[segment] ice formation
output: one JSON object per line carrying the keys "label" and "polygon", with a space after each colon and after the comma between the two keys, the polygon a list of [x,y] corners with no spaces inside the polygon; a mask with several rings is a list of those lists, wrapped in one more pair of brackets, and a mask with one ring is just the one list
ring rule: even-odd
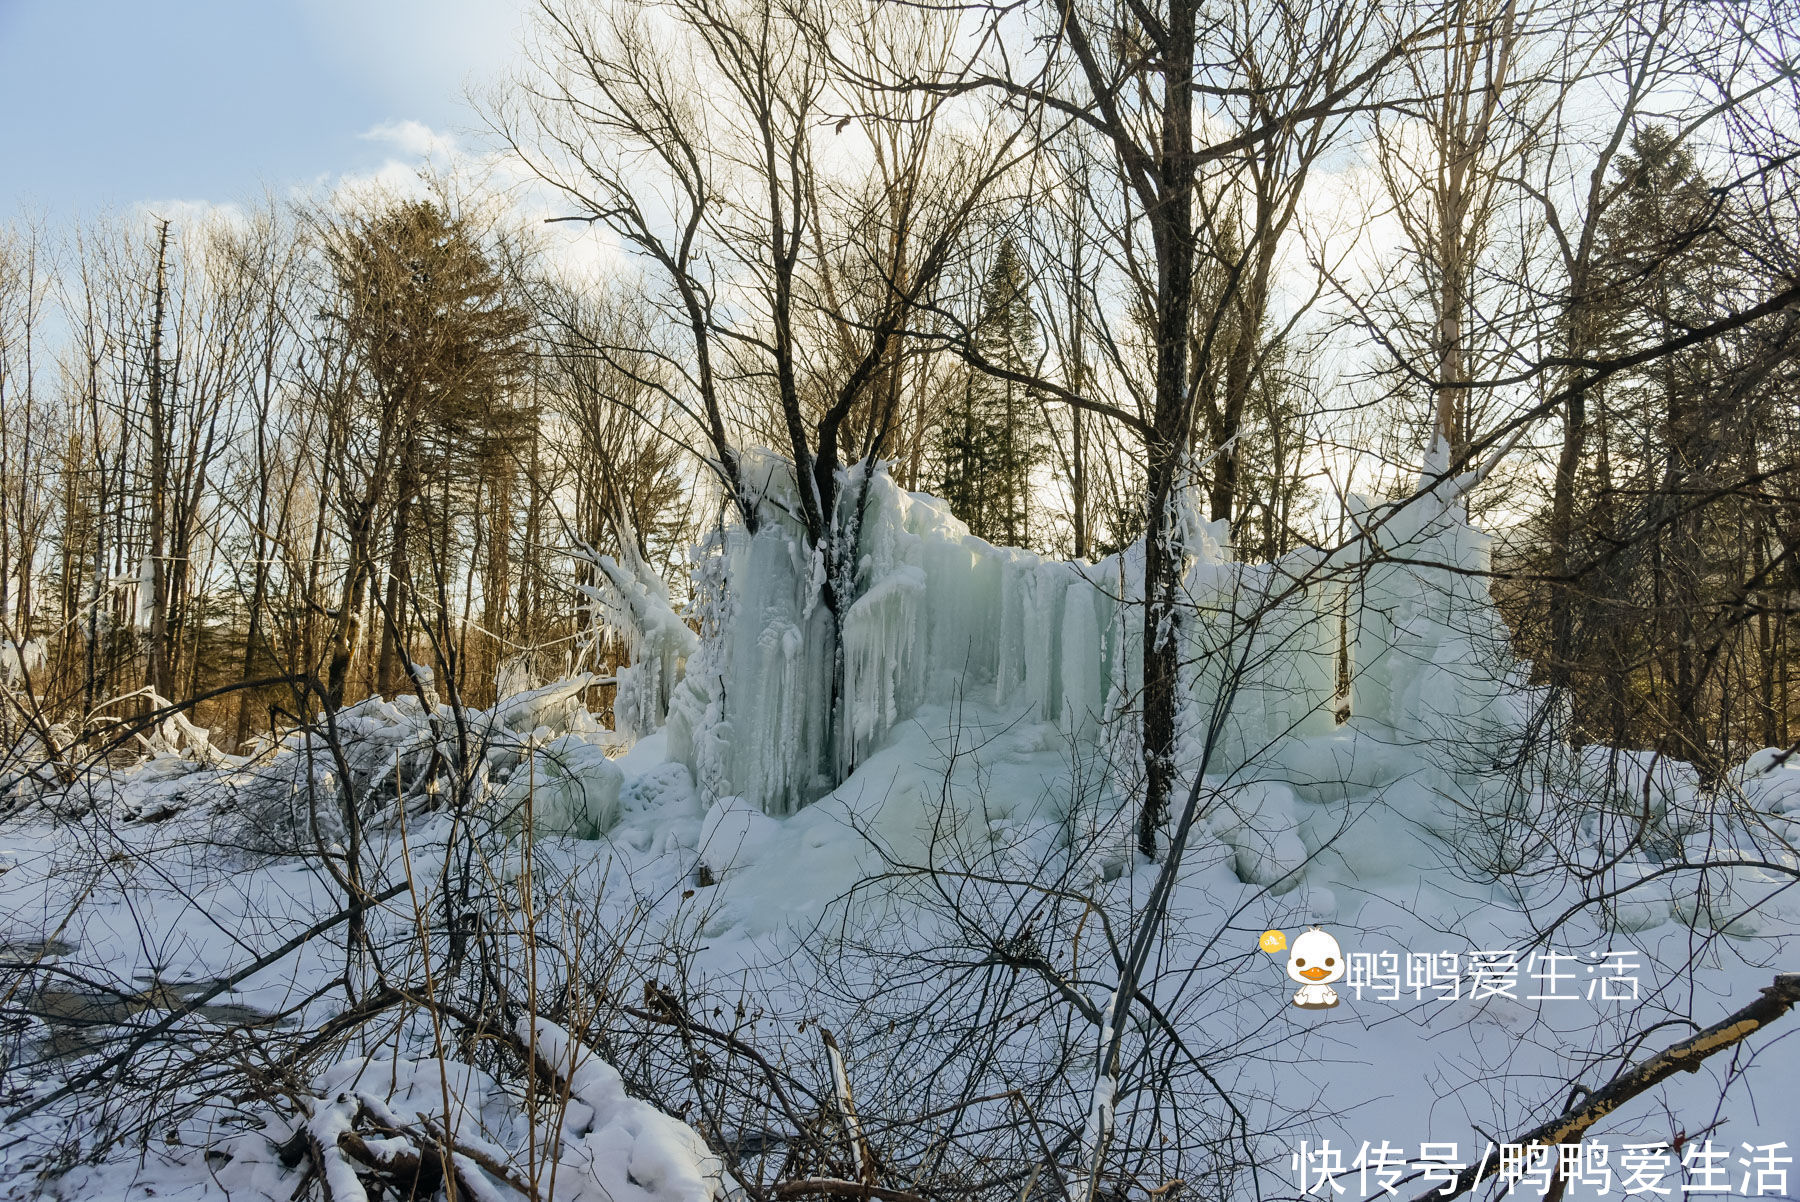
{"label": "ice formation", "polygon": [[1520,721],[1523,690],[1506,653],[1508,633],[1487,592],[1491,539],[1468,522],[1461,497],[1473,479],[1446,477],[1447,451],[1439,442],[1426,457],[1418,493],[1405,505],[1376,506],[1358,500],[1354,516],[1364,531],[1356,542],[1350,611],[1354,616],[1350,712],[1407,740],[1449,737],[1488,743]]}
{"label": "ice formation", "polygon": [[9,684],[21,682],[31,675],[42,671],[47,662],[47,650],[43,639],[16,640],[8,636],[0,636],[0,680]]}
{"label": "ice formation", "polygon": [[614,729],[629,741],[658,729],[666,717],[670,697],[687,659],[697,648],[697,638],[672,606],[666,584],[642,559],[628,534],[619,560],[584,547],[577,550],[596,575],[596,583],[576,586],[587,598],[597,627],[621,641],[628,661],[616,674]]}
{"label": "ice formation", "polygon": [[[747,797],[770,814],[788,813],[824,794],[929,699],[974,697],[1054,726],[1077,746],[1091,746],[1136,693],[1141,675],[1141,545],[1095,564],[1059,562],[979,540],[934,497],[901,491],[883,471],[847,494],[862,503],[856,597],[842,617],[844,763],[833,765],[825,745],[832,677],[830,617],[819,599],[819,567],[780,502],[784,466],[769,467],[770,518],[754,533],[731,528],[712,549],[709,636],[669,705],[670,753],[690,768],[706,795]],[[1460,480],[1446,479],[1435,460],[1425,466],[1419,494],[1406,503],[1358,508],[1359,533],[1338,549],[1305,549],[1272,564],[1236,564],[1223,546],[1228,531],[1184,512],[1185,571],[1179,629],[1182,664],[1181,756],[1186,768],[1216,774],[1265,760],[1279,762],[1295,742],[1335,736],[1341,707],[1352,714],[1352,733],[1401,746],[1454,731],[1463,743],[1498,738],[1516,720],[1515,683],[1491,660],[1505,633],[1481,583],[1488,542],[1464,518]],[[1339,696],[1340,667],[1352,682],[1348,697]]]}
{"label": "ice formation", "polygon": [[597,678],[585,672],[501,699],[492,709],[456,711],[446,703],[427,707],[415,694],[401,694],[391,701],[375,696],[339,710],[333,719],[337,754],[329,754],[309,730],[295,731],[255,757],[220,757],[246,801],[256,841],[279,848],[310,845],[314,823],[326,837],[335,837],[346,803],[366,814],[395,802],[404,810],[431,809],[458,787],[468,787],[502,826],[516,830],[528,821],[535,833],[593,838],[608,830],[617,817],[624,773],[607,758],[619,741],[587,711],[583,698]]}

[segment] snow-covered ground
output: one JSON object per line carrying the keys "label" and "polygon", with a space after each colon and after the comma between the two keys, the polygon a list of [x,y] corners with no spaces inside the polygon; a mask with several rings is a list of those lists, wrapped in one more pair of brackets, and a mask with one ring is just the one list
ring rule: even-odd
{"label": "snow-covered ground", "polygon": [[[848,777],[822,781],[817,580],[780,529],[711,548],[697,647],[668,624],[667,594],[621,568],[610,613],[633,628],[640,663],[630,748],[581,709],[584,680],[552,684],[459,723],[410,699],[347,711],[343,760],[308,752],[300,735],[272,755],[218,766],[167,756],[48,794],[0,827],[0,909],[11,1022],[0,1177],[13,1196],[287,1198],[318,1161],[290,1141],[310,1131],[339,1202],[361,1188],[335,1141],[356,1122],[455,1134],[462,1192],[570,1198],[701,1198],[742,1188],[706,1141],[738,1148],[740,1173],[776,1171],[788,1116],[841,1106],[819,1031],[832,1031],[884,1186],[943,1197],[974,1164],[1036,1164],[1031,1176],[969,1191],[1047,1197],[1082,1167],[1099,1029],[1164,867],[1136,853],[1132,561],[1058,565],[970,540],[937,504],[874,482],[860,597],[845,619]],[[1387,556],[1322,550],[1261,570],[1228,564],[1203,524],[1192,530],[1181,761],[1198,813],[1128,1015],[1107,1188],[1138,1198],[1181,1177],[1194,1197],[1373,1196],[1423,1163],[1472,1163],[1641,1060],[1752,1001],[1779,971],[1800,969],[1800,762],[1761,752],[1718,789],[1701,790],[1686,765],[1530,737],[1543,702],[1494,651],[1503,633],[1479,583],[1486,550],[1447,488],[1404,514],[1369,510]],[[1693,1191],[1800,1196],[1800,1017],[1791,1016],[1623,1106],[1591,1128],[1577,1197]],[[1315,925],[1336,939],[1332,1009],[1294,1006],[1296,939]],[[522,1092],[516,1064],[480,1041],[530,1048],[566,1089],[554,1114]],[[388,990],[432,996],[385,1008],[354,1031],[332,1019]],[[506,1022],[458,1029],[456,1016],[487,1005]],[[847,1126],[816,1137],[862,1165]],[[1440,1185],[1447,1171],[1392,1186],[1408,1198]],[[1352,692],[1338,695],[1339,644],[1354,660]],[[366,819],[353,833],[338,816],[347,792]],[[669,1117],[626,1093],[654,1091]],[[347,913],[351,892],[383,900]]]}

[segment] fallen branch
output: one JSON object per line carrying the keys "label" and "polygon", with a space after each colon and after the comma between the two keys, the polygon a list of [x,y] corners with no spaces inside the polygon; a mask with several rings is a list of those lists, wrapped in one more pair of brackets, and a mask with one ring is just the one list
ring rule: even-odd
{"label": "fallen branch", "polygon": [[[1706,1058],[1737,1043],[1785,1014],[1800,1001],[1800,973],[1777,974],[1772,985],[1763,988],[1759,998],[1706,1029],[1625,1070],[1605,1086],[1588,1094],[1580,1108],[1566,1112],[1509,1142],[1521,1146],[1578,1143],[1589,1128],[1624,1104],[1678,1071],[1695,1072]],[[1464,1170],[1452,1181],[1453,1188],[1434,1190],[1418,1196],[1412,1202],[1426,1202],[1454,1198],[1472,1190],[1482,1180],[1499,1172],[1498,1158],[1486,1158]]]}
{"label": "fallen branch", "polygon": [[859,1180],[872,1184],[875,1180],[872,1154],[863,1135],[860,1120],[856,1111],[845,1065],[838,1045],[831,1031],[820,1028],[823,1042],[828,1052],[838,1104],[847,1132]]}
{"label": "fallen branch", "polygon": [[778,1183],[772,1188],[771,1196],[778,1198],[824,1197],[854,1199],[875,1199],[887,1202],[926,1202],[920,1194],[842,1179],[828,1178],[807,1178]]}

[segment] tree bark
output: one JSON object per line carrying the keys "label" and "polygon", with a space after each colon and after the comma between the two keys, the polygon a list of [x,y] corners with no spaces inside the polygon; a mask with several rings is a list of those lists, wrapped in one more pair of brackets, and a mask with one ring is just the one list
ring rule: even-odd
{"label": "tree bark", "polygon": [[413,492],[416,486],[410,467],[403,465],[400,472],[391,537],[388,568],[382,603],[383,638],[378,667],[378,688],[382,696],[392,698],[400,690],[402,678],[406,675],[404,665],[410,658],[407,635],[409,627],[406,611],[410,580],[408,549]]}
{"label": "tree bark", "polygon": [[1164,81],[1156,172],[1156,204],[1148,210],[1157,257],[1157,340],[1154,421],[1147,447],[1143,672],[1144,706],[1142,734],[1146,792],[1138,823],[1138,849],[1149,858],[1155,856],[1158,830],[1166,821],[1174,784],[1177,681],[1180,655],[1178,594],[1185,557],[1175,508],[1194,415],[1188,368],[1197,238],[1193,222],[1193,194],[1197,171],[1192,122],[1194,58],[1198,7],[1189,0],[1171,0],[1161,47]]}

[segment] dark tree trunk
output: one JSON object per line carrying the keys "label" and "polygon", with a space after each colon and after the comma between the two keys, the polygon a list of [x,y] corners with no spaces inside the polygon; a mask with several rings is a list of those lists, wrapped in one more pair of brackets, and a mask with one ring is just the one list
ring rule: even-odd
{"label": "dark tree trunk", "polygon": [[1192,393],[1189,384],[1189,346],[1197,243],[1192,214],[1197,164],[1193,147],[1192,96],[1197,9],[1189,0],[1172,0],[1161,53],[1165,84],[1157,172],[1157,203],[1148,213],[1158,260],[1158,293],[1155,416],[1147,450],[1147,489],[1143,659],[1144,697],[1143,736],[1146,794],[1139,819],[1138,848],[1148,857],[1156,854],[1157,832],[1166,820],[1174,785],[1175,715],[1180,654],[1178,593],[1184,556],[1174,505],[1193,424]]}
{"label": "dark tree trunk", "polygon": [[149,620],[147,636],[148,682],[160,699],[152,705],[174,701],[173,672],[168,621],[168,581],[166,544],[168,439],[162,339],[166,300],[166,255],[169,227],[166,220],[159,225],[147,374],[146,414],[149,427],[149,475],[148,550],[150,585]]}
{"label": "dark tree trunk", "polygon": [[392,698],[400,691],[410,653],[407,644],[408,625],[406,610],[409,575],[408,542],[410,535],[411,499],[412,486],[406,470],[402,468],[402,479],[396,504],[387,577],[382,601],[384,634],[378,669],[378,689],[384,697]]}
{"label": "dark tree trunk", "polygon": [[1549,634],[1551,650],[1548,677],[1552,687],[1562,691],[1571,684],[1576,591],[1570,578],[1576,476],[1585,447],[1587,431],[1586,394],[1579,390],[1571,393],[1565,412],[1561,447],[1554,476],[1548,542],[1550,586],[1549,593]]}

